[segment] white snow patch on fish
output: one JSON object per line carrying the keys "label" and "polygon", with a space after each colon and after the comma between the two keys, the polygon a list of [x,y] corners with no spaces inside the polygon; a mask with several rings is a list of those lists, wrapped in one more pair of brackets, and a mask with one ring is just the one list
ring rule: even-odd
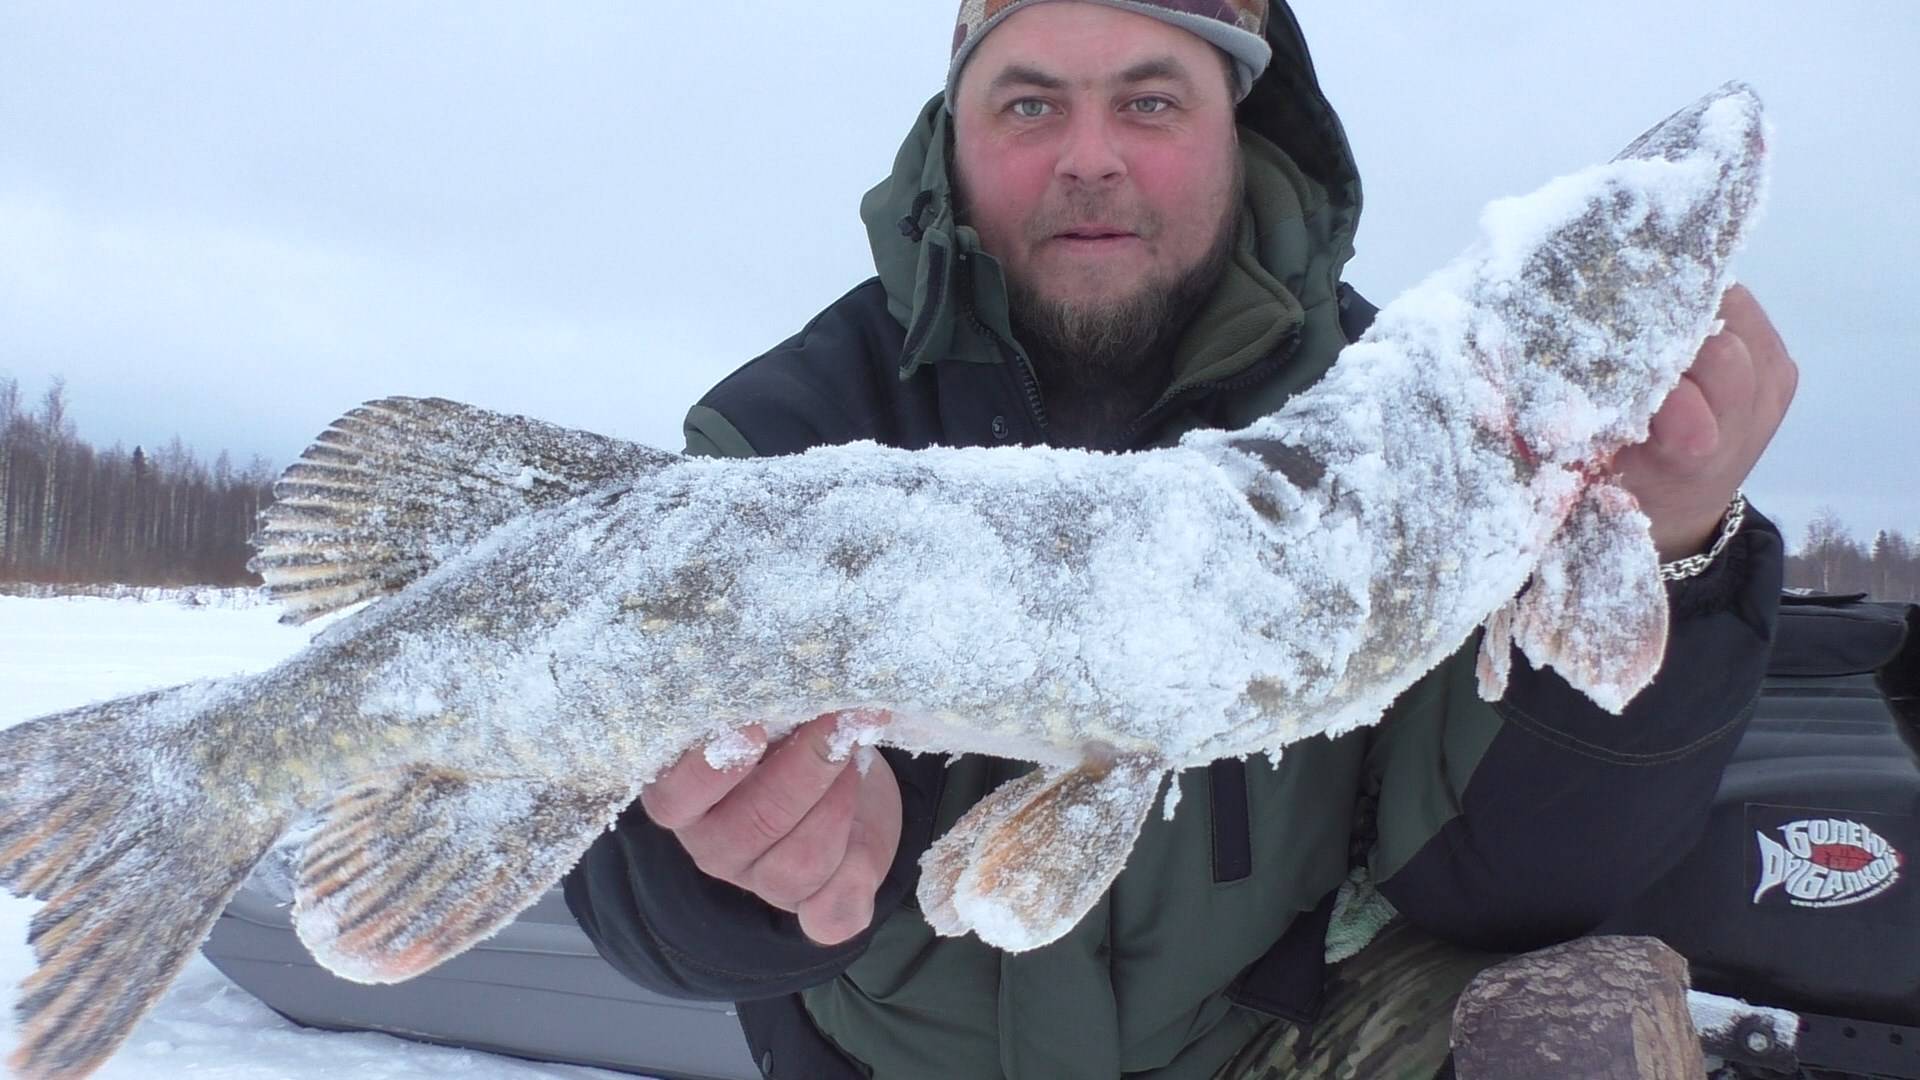
{"label": "white snow patch on fish", "polygon": [[1654,675],[1664,648],[1666,609],[1646,520],[1606,470],[1612,453],[1639,440],[1708,332],[1760,192],[1764,140],[1758,99],[1732,84],[1653,129],[1616,160],[1489,209],[1483,243],[1388,307],[1320,383],[1245,430],[1194,432],[1172,448],[1116,456],[1046,448],[900,451],[863,443],[756,461],[697,460],[438,400],[386,399],[343,416],[283,478],[263,523],[258,567],[297,619],[380,597],[273,671],[51,714],[0,733],[0,886],[47,901],[29,929],[38,967],[22,986],[15,1070],[35,1079],[82,1077],[107,1057],[167,984],[256,862],[296,826],[295,925],[320,962],[352,979],[386,983],[417,975],[497,930],[562,875],[647,782],[692,748],[721,763],[752,754],[738,732],[758,722],[774,737],[818,713],[856,711],[847,741],[1026,759],[1042,766],[990,794],[925,854],[919,900],[933,927],[1017,950],[1046,944],[1077,923],[1118,874],[1169,773],[1375,722],[1395,697],[1486,625],[1481,690],[1497,697],[1518,648],[1616,711]]}

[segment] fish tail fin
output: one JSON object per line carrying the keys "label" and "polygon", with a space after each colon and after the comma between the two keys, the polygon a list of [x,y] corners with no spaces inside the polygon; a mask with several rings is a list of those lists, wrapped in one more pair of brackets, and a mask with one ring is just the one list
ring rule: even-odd
{"label": "fish tail fin", "polygon": [[281,832],[282,824],[245,798],[217,801],[195,781],[193,763],[175,752],[183,720],[203,714],[209,687],[200,684],[131,697],[40,718],[0,732],[0,888],[47,903],[29,922],[28,938],[37,966],[21,983],[15,1008],[18,1044],[7,1063],[16,1075],[37,1080],[69,1080],[87,1075],[117,1049],[208,933],[219,912]]}
{"label": "fish tail fin", "polygon": [[275,502],[261,513],[251,568],[262,575],[272,596],[286,608],[282,622],[301,623],[366,599],[395,592],[510,519],[679,461],[680,456],[623,441],[444,400],[396,397],[370,402],[337,419],[274,484]]}

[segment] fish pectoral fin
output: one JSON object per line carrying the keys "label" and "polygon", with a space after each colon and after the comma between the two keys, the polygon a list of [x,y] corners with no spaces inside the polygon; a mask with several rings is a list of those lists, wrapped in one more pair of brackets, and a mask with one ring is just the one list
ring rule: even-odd
{"label": "fish pectoral fin", "polygon": [[1507,603],[1490,615],[1484,624],[1484,631],[1477,658],[1476,671],[1479,697],[1487,701],[1497,701],[1505,696],[1511,672],[1514,621],[1518,599]]}
{"label": "fish pectoral fin", "polygon": [[1659,577],[1659,556],[1651,540],[1647,521],[1630,494],[1613,483],[1589,485],[1555,537],[1528,587],[1515,603],[1512,636],[1535,667],[1551,666],[1570,684],[1608,711],[1617,713],[1654,678],[1665,656],[1669,614],[1665,589]]}
{"label": "fish pectoral fin", "polygon": [[337,419],[274,484],[275,501],[261,514],[252,569],[261,574],[273,598],[285,608],[284,622],[303,622],[369,598],[397,591],[506,521],[679,460],[676,455],[619,440],[443,400],[394,398],[370,402]]}
{"label": "fish pectoral fin", "polygon": [[422,767],[387,773],[338,791],[317,830],[306,839],[298,864],[293,920],[300,938],[323,965],[345,978],[364,983],[392,983],[418,975],[496,932],[558,880],[633,798],[632,790],[588,790],[538,778],[475,776]]}
{"label": "fish pectoral fin", "polygon": [[1012,953],[1038,947],[1063,936],[1093,908],[1124,866],[1169,769],[1159,758],[1144,753],[1102,756],[1070,770],[1032,773],[1004,784],[969,811],[922,857],[921,909],[937,932],[952,936],[974,931],[987,943]]}

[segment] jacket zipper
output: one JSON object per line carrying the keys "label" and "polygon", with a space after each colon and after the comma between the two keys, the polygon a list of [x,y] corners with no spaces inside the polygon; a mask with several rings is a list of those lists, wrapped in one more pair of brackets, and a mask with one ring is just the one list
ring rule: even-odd
{"label": "jacket zipper", "polygon": [[1031,419],[1039,430],[1044,433],[1048,425],[1037,376],[1032,367],[1031,361],[1019,350],[980,319],[970,301],[964,305],[965,313],[970,324],[974,329],[993,341],[1005,357],[1009,357],[1017,363],[1026,405]]}

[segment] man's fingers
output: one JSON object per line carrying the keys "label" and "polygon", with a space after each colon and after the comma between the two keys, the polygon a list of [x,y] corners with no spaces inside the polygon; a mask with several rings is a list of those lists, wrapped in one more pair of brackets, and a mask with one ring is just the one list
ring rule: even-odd
{"label": "man's fingers", "polygon": [[847,856],[851,824],[857,805],[861,775],[855,768],[844,769],[825,794],[796,827],[744,871],[745,886],[770,903],[790,910],[822,889]]}
{"label": "man's fingers", "polygon": [[1750,291],[1737,285],[1729,290],[1722,303],[1721,314],[1730,331],[1737,334],[1747,350],[1755,384],[1753,439],[1755,454],[1769,442],[1784,416],[1797,388],[1798,369],[1777,329]]}
{"label": "man's fingers", "polygon": [[1755,296],[1745,286],[1735,283],[1723,296],[1718,314],[1728,330],[1738,335],[1756,357],[1787,356],[1787,351],[1783,340]]}
{"label": "man's fingers", "polygon": [[1714,418],[1744,421],[1753,411],[1756,393],[1756,376],[1752,357],[1743,339],[1735,332],[1729,330],[1713,336],[1705,342],[1686,378],[1698,388]]}
{"label": "man's fingers", "polygon": [[[649,817],[657,824],[670,830],[678,830],[699,819],[731,792],[751,774],[755,762],[751,761],[723,770],[715,769],[706,761],[704,749],[696,748],[685,755],[652,783],[643,788],[640,800]],[[763,753],[767,741],[764,729],[756,725],[741,731],[742,736]]]}
{"label": "man's fingers", "polygon": [[864,823],[856,821],[850,835],[847,855],[824,885],[794,909],[803,930],[811,940],[823,945],[837,945],[864,931],[873,922],[875,897],[890,867],[897,842],[897,823],[890,843]]}
{"label": "man's fingers", "polygon": [[1724,329],[1704,343],[1691,367],[1653,417],[1647,442],[1622,450],[1613,462],[1623,484],[1637,499],[1651,522],[1654,541],[1664,559],[1692,553],[1711,539],[1731,495],[1748,474],[1777,429],[1797,384],[1797,371],[1779,335],[1751,292],[1737,285],[1727,290],[1719,310]]}
{"label": "man's fingers", "polygon": [[864,860],[851,858],[842,862],[825,886],[794,908],[802,929],[810,939],[822,945],[836,945],[846,941],[868,928],[873,921],[875,898],[885,872],[884,867],[877,870]]}
{"label": "man's fingers", "polygon": [[[697,867],[707,874],[745,888],[773,907],[805,914],[803,922],[822,941],[841,941],[865,928],[872,917],[875,892],[891,866],[901,827],[900,794],[890,766],[878,759],[864,774],[847,758],[832,760],[832,744],[843,718],[836,713],[805,723],[769,749],[762,729],[750,729],[749,740],[765,752],[756,763],[720,772],[707,764],[703,752],[691,752],[642,792],[648,815],[674,832]],[[866,729],[885,720],[884,715],[848,714],[847,721]]]}
{"label": "man's fingers", "polygon": [[1701,386],[1689,376],[1682,378],[1652,419],[1650,437],[1647,449],[1664,463],[1681,464],[1700,460],[1711,454],[1718,444],[1719,428],[1713,411]]}
{"label": "man's fingers", "polygon": [[740,877],[752,864],[795,829],[849,767],[849,760],[831,761],[829,741],[837,726],[837,717],[827,716],[806,723],[770,750],[747,778],[703,815],[677,830],[683,844],[706,873],[746,886]]}
{"label": "man's fingers", "polygon": [[875,897],[897,854],[902,827],[901,799],[898,783],[886,761],[877,761],[859,785],[858,804],[849,834],[844,858],[832,877],[814,894],[796,907],[803,931],[814,941],[827,945],[838,944],[865,930],[873,922]]}

